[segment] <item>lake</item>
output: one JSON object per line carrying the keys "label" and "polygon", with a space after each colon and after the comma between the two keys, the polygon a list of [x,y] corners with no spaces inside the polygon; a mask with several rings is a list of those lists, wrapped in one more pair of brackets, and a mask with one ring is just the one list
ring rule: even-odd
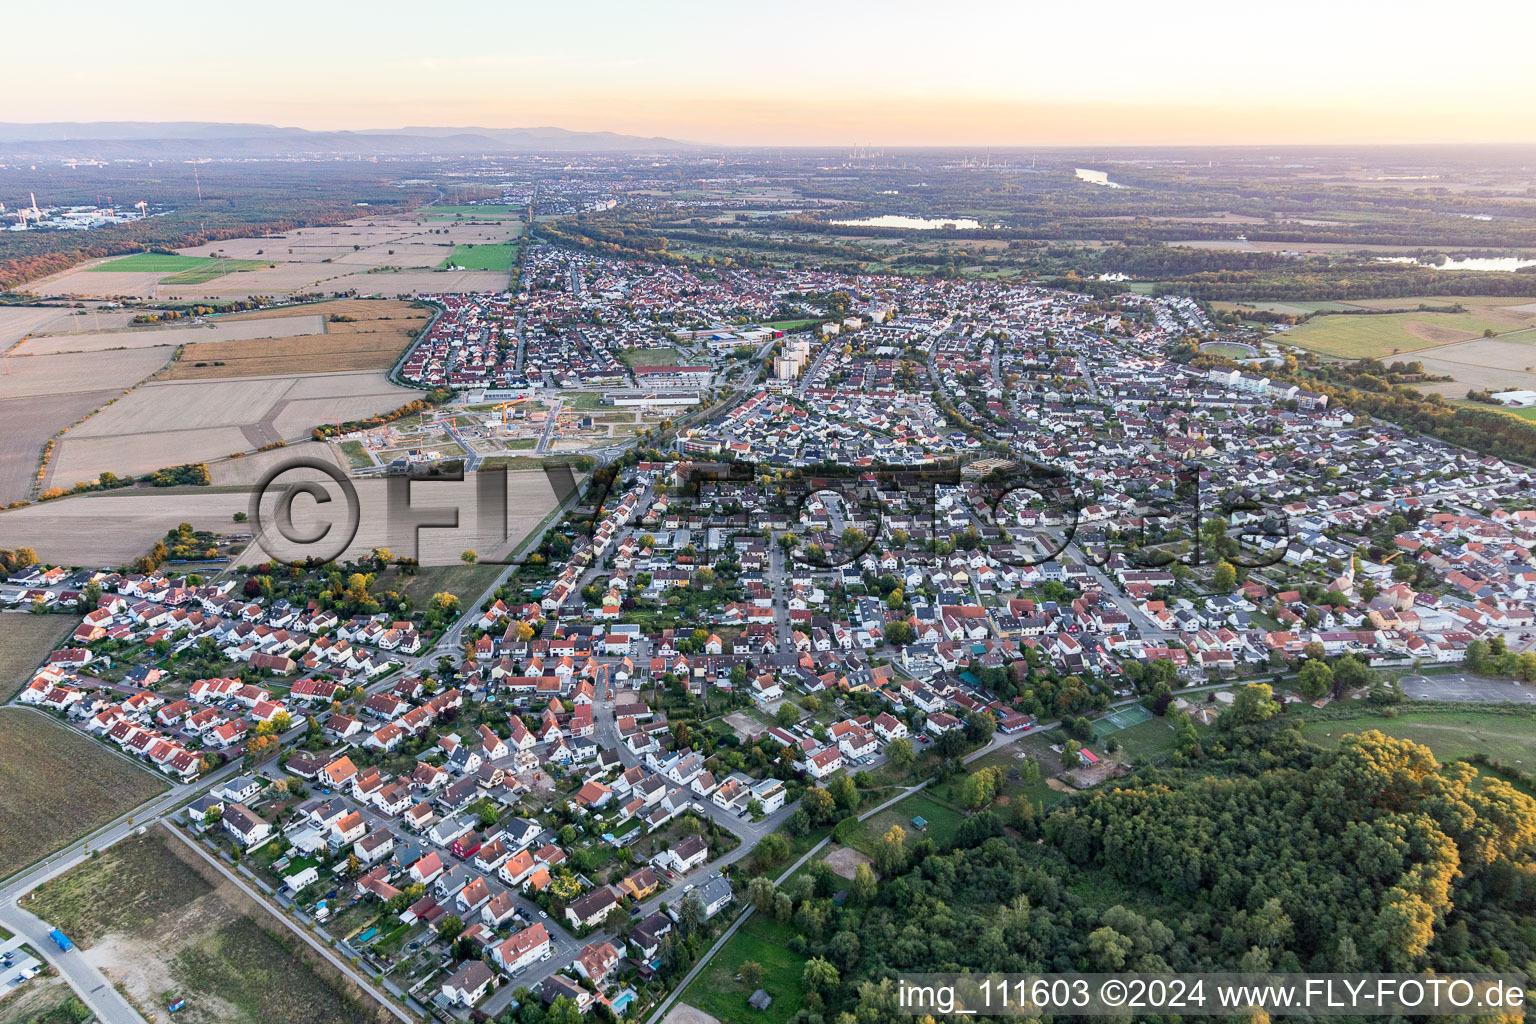
{"label": "lake", "polygon": [[830,223],[839,226],[868,226],[920,230],[951,229],[979,229],[984,226],[976,220],[968,218],[925,218],[900,215],[884,215],[854,220],[835,220]]}
{"label": "lake", "polygon": [[1444,270],[1461,270],[1495,272],[1513,272],[1523,267],[1536,266],[1536,259],[1513,257],[1493,257],[1454,259],[1448,259],[1438,264],[1424,262],[1411,257],[1383,257],[1381,261],[1437,267]]}

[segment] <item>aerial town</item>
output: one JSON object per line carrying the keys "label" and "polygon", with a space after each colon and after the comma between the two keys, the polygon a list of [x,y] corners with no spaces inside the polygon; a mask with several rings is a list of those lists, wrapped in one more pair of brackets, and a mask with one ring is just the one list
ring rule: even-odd
{"label": "aerial town", "polygon": [[[1144,1021],[1528,1021],[1536,989],[1536,167],[1526,63],[1505,60],[1404,89],[1426,44],[1469,54],[1536,24],[1500,0],[1413,19],[1355,4],[1303,12],[1326,33],[1283,39],[1264,10],[1098,4],[1091,38],[1080,10],[971,0],[922,9],[589,6],[463,4],[404,23],[393,9],[139,11],[118,20],[66,0],[9,48],[0,75],[37,120],[0,124],[0,1024],[957,1024],[978,1017]],[[1359,38],[1401,58],[1391,72],[1335,52]],[[1023,64],[990,57],[1001,40],[1030,45]]]}
{"label": "aerial town", "polygon": [[[1276,681],[1274,699],[1320,706],[1370,689],[1372,671],[1410,671],[1421,696],[1455,695],[1460,675],[1424,676],[1427,667],[1498,664],[1529,680],[1536,629],[1536,519],[1528,470],[1361,415],[1265,370],[1285,353],[1269,340],[1250,369],[1193,368],[1180,346],[1214,328],[1197,302],[1124,293],[1107,300],[1048,287],[743,270],[712,276],[541,245],[529,249],[521,292],[423,295],[438,312],[400,362],[406,381],[456,392],[440,453],[417,443],[404,464],[488,457],[526,421],[532,452],[577,451],[603,464],[604,493],[588,492],[475,600],[446,596],[424,614],[379,607],[361,574],[390,564],[384,551],[339,568],[230,564],[215,572],[128,571],[17,561],[0,587],[0,603],[77,622],[14,698],[163,775],[183,799],[165,821],[219,858],[411,1008],[497,1016],[529,998],[624,1013],[655,1004],[725,917],[754,899],[744,865],[772,866],[777,835],[792,849],[894,786],[904,796],[916,765],[1004,758],[1073,792],[1122,775],[1150,756],[1115,733],[1183,711],[1179,748],[1233,710],[1244,683]],[[625,431],[581,434],[558,409],[569,402],[591,418],[630,409]],[[391,426],[336,437],[388,449]],[[1503,699],[1536,701],[1536,689],[1513,687]]]}

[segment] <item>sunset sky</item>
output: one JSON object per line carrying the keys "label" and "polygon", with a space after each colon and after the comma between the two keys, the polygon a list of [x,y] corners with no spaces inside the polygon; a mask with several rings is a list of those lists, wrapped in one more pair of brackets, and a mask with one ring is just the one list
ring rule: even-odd
{"label": "sunset sky", "polygon": [[825,0],[746,5],[659,0],[646,4],[584,0],[535,4],[486,2],[333,4],[273,0],[253,6],[158,1],[145,7],[67,0],[36,15],[58,30],[10,40],[0,74],[9,103],[5,121],[168,120],[248,121],[323,129],[400,127],[406,125],[561,126],[731,144],[997,145],[1433,141],[1536,141],[1529,62],[1498,46],[1533,37],[1536,5],[1528,2],[1423,3],[1418,0],[1299,0],[1288,5],[1104,0],[1096,4],[977,2],[847,4]]}

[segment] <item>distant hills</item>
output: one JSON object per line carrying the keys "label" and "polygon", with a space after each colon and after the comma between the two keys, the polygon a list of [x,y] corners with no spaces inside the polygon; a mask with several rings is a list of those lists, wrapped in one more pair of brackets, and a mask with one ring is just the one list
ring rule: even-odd
{"label": "distant hills", "polygon": [[640,153],[677,152],[699,148],[692,144],[660,137],[638,137],[609,132],[579,132],[553,127],[492,129],[480,127],[415,127],[345,131],[321,131],[257,124],[202,122],[78,122],[20,123],[0,122],[0,154],[18,156],[102,158],[281,157],[319,155],[386,156],[441,156],[489,153]]}

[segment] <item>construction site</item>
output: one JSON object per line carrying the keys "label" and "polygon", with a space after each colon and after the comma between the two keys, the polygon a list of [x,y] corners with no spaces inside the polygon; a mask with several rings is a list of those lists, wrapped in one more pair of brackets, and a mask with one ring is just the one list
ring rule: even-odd
{"label": "construction site", "polygon": [[354,470],[364,471],[415,466],[465,458],[472,469],[488,458],[580,453],[625,443],[641,432],[657,428],[678,410],[667,407],[605,405],[601,392],[571,391],[556,393],[532,393],[502,401],[476,401],[486,394],[471,392],[461,403],[417,414],[372,429],[352,432],[336,439]]}

